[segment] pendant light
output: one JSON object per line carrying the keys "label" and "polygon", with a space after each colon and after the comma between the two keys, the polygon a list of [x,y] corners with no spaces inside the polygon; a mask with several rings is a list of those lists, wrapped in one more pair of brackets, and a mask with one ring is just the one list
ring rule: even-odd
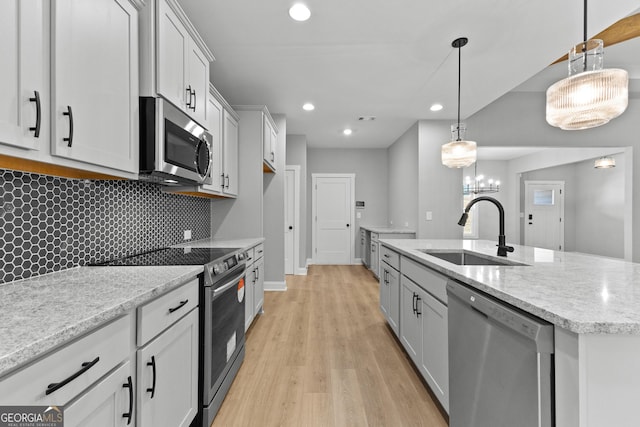
{"label": "pendant light", "polygon": [[446,144],[441,147],[441,156],[442,164],[450,168],[460,168],[469,166],[475,162],[477,154],[476,146],[476,142],[463,140],[466,129],[466,125],[460,122],[460,97],[461,75],[461,48],[467,44],[468,40],[466,37],[456,38],[452,43],[452,47],[458,49],[458,96],[457,123],[451,126],[452,137],[452,141]]}
{"label": "pendant light", "polygon": [[546,120],[551,125],[566,130],[578,130],[596,127],[605,124],[625,111],[628,104],[628,72],[621,69],[603,69],[603,41],[598,39],[587,40],[587,0],[584,0],[584,21],[583,42],[573,47],[569,53],[568,67],[569,76],[549,87],[546,94]]}
{"label": "pendant light", "polygon": [[597,158],[594,163],[594,168],[599,169],[606,169],[615,168],[616,166],[615,160],[613,157],[607,156]]}

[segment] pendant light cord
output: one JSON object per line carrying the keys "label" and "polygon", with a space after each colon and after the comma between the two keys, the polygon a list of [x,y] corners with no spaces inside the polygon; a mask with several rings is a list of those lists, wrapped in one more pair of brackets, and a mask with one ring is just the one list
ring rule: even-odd
{"label": "pendant light cord", "polygon": [[587,0],[584,0],[583,26],[583,72],[587,70],[587,15]]}
{"label": "pendant light cord", "polygon": [[460,134],[460,104],[461,82],[461,47],[462,46],[458,47],[459,56],[458,67],[458,96],[457,117],[457,141],[461,141]]}

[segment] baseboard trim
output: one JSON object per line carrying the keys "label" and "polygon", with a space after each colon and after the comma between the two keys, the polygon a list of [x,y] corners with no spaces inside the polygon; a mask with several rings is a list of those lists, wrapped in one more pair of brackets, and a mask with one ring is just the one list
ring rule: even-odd
{"label": "baseboard trim", "polygon": [[295,271],[295,275],[299,275],[306,276],[308,273],[308,268],[304,267],[305,268],[299,268]]}
{"label": "baseboard trim", "polygon": [[286,281],[265,281],[264,284],[264,290],[267,291],[286,291],[287,289]]}

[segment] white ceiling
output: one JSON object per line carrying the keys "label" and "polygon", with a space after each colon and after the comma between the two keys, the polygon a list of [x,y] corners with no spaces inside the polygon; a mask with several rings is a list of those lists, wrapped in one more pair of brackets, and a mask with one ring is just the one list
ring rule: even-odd
{"label": "white ceiling", "polygon": [[[398,0],[305,0],[312,12],[311,20],[302,23],[291,20],[287,14],[294,0],[178,0],[216,57],[211,69],[212,82],[231,104],[266,104],[271,112],[287,115],[287,134],[305,134],[310,147],[388,147],[418,119],[445,119],[454,123],[456,114],[457,51],[450,43],[459,36],[469,37],[469,44],[462,49],[462,97],[461,115],[463,120],[533,76],[563,54],[582,37],[582,2],[549,0]],[[589,35],[597,33],[638,8],[638,0],[592,0],[589,4]],[[545,90],[547,86],[534,81],[518,90]],[[435,101],[446,107],[437,114],[428,110]],[[304,112],[301,107],[306,102],[315,103],[315,112]],[[359,122],[357,118],[364,115],[377,116],[375,121]],[[347,138],[340,132],[347,126],[355,132]]]}

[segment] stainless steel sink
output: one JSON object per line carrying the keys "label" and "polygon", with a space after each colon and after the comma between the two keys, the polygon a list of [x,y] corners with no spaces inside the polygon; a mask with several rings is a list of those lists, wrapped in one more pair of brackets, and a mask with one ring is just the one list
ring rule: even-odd
{"label": "stainless steel sink", "polygon": [[458,265],[483,265],[506,266],[528,266],[522,263],[490,256],[466,250],[427,250],[419,250],[419,251],[428,255],[433,256],[448,262]]}

